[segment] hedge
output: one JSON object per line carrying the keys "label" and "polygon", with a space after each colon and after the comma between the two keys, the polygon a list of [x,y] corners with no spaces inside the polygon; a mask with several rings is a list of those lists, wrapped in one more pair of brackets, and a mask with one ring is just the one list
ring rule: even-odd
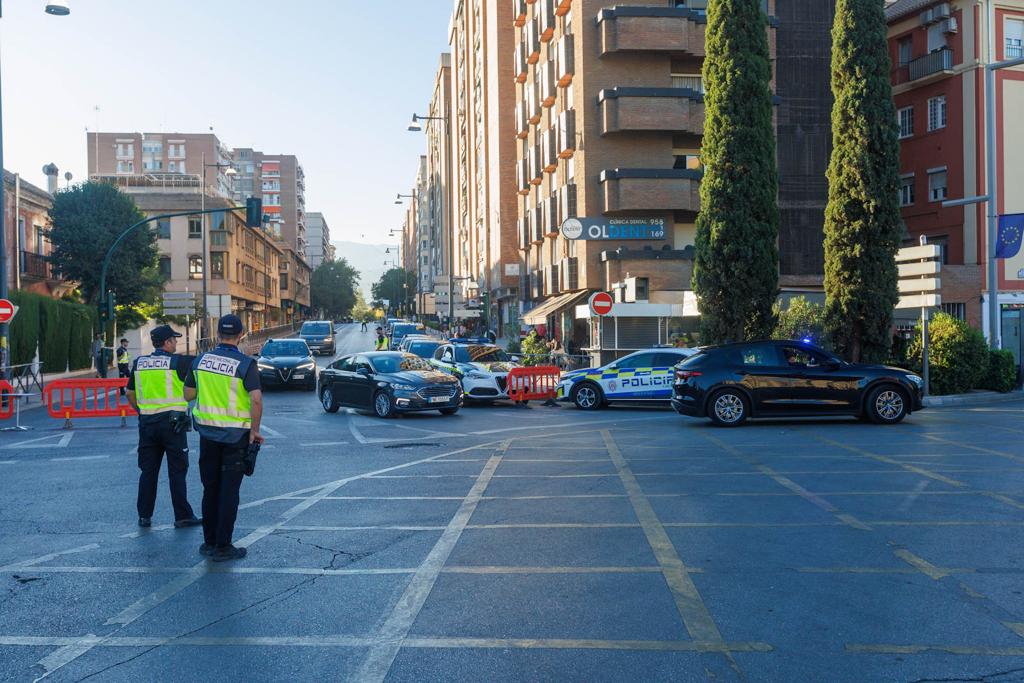
{"label": "hedge", "polygon": [[1001,349],[989,351],[988,370],[983,383],[983,388],[1004,393],[1012,391],[1017,386],[1017,362],[1011,350]]}
{"label": "hedge", "polygon": [[91,307],[24,291],[11,292],[10,298],[20,308],[10,328],[11,364],[30,364],[35,357],[37,348],[44,372],[50,374],[63,372],[67,369],[75,370],[89,368],[92,363],[90,348],[97,324],[95,311]]}
{"label": "hedge", "polygon": [[[932,394],[939,395],[964,393],[981,386],[987,375],[989,358],[986,342],[981,332],[972,328],[964,321],[943,313],[938,313],[929,322],[929,357],[930,387]],[[919,328],[911,346],[910,356],[916,368],[922,367],[921,333]]]}

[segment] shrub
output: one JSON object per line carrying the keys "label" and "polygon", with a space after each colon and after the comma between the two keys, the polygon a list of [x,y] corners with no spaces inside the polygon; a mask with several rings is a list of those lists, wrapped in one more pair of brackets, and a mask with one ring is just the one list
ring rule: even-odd
{"label": "shrub", "polygon": [[521,346],[523,355],[522,363],[527,366],[542,365],[546,365],[549,361],[549,351],[544,340],[537,335],[536,332],[531,332],[522,342]]}
{"label": "shrub", "polygon": [[95,310],[91,307],[82,305],[70,304],[69,313],[69,368],[73,370],[86,369],[92,365],[92,359],[90,353],[94,330],[98,327]]}
{"label": "shrub", "polygon": [[39,324],[40,320],[39,303],[42,296],[22,291],[15,291],[10,294],[10,299],[19,309],[16,316],[10,325],[10,363],[15,366],[32,362],[36,354],[39,340]]}
{"label": "shrub", "polygon": [[[964,393],[980,386],[988,371],[988,348],[981,332],[968,326],[966,322],[940,312],[933,317],[929,325],[929,355],[930,391],[937,395]],[[918,368],[922,365],[921,333],[919,329],[911,346],[910,357]]]}
{"label": "shrub", "polygon": [[998,350],[989,350],[988,369],[982,387],[994,391],[1005,393],[1013,390],[1017,384],[1017,365],[1015,357],[1011,351],[1004,349]]}
{"label": "shrub", "polygon": [[67,370],[71,338],[70,319],[73,304],[43,297],[40,302],[40,323],[39,352],[44,372],[53,373],[61,373]]}
{"label": "shrub", "polygon": [[788,308],[784,309],[777,303],[775,307],[775,313],[777,320],[773,336],[777,339],[801,339],[810,338],[814,343],[824,347],[828,346],[825,330],[824,306],[808,301],[805,297],[799,296],[789,300]]}

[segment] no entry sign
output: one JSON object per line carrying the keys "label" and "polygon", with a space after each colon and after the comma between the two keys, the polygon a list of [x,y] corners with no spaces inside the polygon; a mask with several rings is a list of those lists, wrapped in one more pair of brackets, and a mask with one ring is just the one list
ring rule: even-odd
{"label": "no entry sign", "polygon": [[606,292],[597,292],[590,297],[589,302],[590,309],[593,314],[600,316],[606,316],[612,311],[614,300],[610,294]]}
{"label": "no entry sign", "polygon": [[6,299],[0,299],[0,324],[10,322],[15,315],[17,309],[11,301]]}

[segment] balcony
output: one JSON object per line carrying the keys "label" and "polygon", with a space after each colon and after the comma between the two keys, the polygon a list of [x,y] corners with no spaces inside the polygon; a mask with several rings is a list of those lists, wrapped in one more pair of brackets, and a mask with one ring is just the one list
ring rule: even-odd
{"label": "balcony", "polygon": [[549,199],[545,202],[543,211],[544,215],[544,229],[545,235],[554,237],[558,235],[560,228],[558,195],[552,194]]}
{"label": "balcony", "polygon": [[535,208],[530,210],[531,218],[530,222],[532,230],[532,241],[536,243],[543,243],[544,239],[544,202],[540,202]]}
{"label": "balcony", "polygon": [[536,19],[528,22],[524,28],[524,38],[527,62],[534,65],[539,60],[540,54],[540,40],[538,23]]}
{"label": "balcony", "polygon": [[661,131],[684,132],[702,136],[704,130],[705,108],[702,93],[686,88],[630,88],[607,88],[599,93],[598,100],[601,112],[601,134],[629,131]]}
{"label": "balcony", "polygon": [[539,38],[541,42],[547,43],[553,38],[555,27],[554,0],[539,0],[535,10],[537,14]]}
{"label": "balcony", "polygon": [[524,99],[516,104],[515,111],[515,123],[516,137],[520,139],[527,139],[529,132],[529,120],[527,112],[527,103]]}
{"label": "balcony", "polygon": [[53,272],[53,265],[46,256],[23,250],[21,252],[21,276],[25,278],[43,280],[55,280]]}
{"label": "balcony", "polygon": [[556,129],[547,129],[541,133],[540,141],[542,170],[547,173],[552,173],[557,169],[559,157],[557,147],[557,134]]}
{"label": "balcony", "polygon": [[953,51],[948,48],[942,48],[912,60],[905,65],[896,70],[895,85],[913,82],[917,85],[921,85],[938,80],[953,73]]}
{"label": "balcony", "polygon": [[662,7],[614,7],[601,10],[597,18],[600,35],[602,55],[616,52],[633,51],[663,51],[701,57],[705,56],[705,39],[706,17],[696,11],[684,8]]}
{"label": "balcony", "polygon": [[516,83],[526,83],[528,76],[528,69],[525,43],[520,43],[515,46],[513,63],[514,67],[514,75]]}
{"label": "balcony", "polygon": [[527,4],[526,0],[512,0],[513,10],[513,16],[514,26],[518,27],[522,27],[525,23],[527,19]]}
{"label": "balcony", "polygon": [[660,169],[608,169],[601,172],[600,177],[603,204],[602,211],[606,213],[637,211],[687,211],[695,213],[699,211],[699,189],[702,172],[690,170]]}
{"label": "balcony", "polygon": [[542,113],[540,102],[540,91],[538,83],[535,81],[526,85],[526,111],[529,124],[534,125],[540,122]]}
{"label": "balcony", "polygon": [[560,289],[564,291],[573,291],[579,289],[578,264],[578,257],[568,257],[562,259],[559,267],[560,281]]}
{"label": "balcony", "polygon": [[567,14],[571,8],[572,0],[555,0],[555,14],[558,16],[563,16]]}
{"label": "balcony", "polygon": [[546,61],[538,68],[539,82],[539,98],[541,106],[547,108],[552,107],[555,103],[557,95],[557,84],[555,76],[555,63],[552,61]]}
{"label": "balcony", "polygon": [[558,205],[559,225],[567,219],[577,217],[577,187],[575,183],[570,183],[559,188],[556,193]]}
{"label": "balcony", "polygon": [[575,125],[576,118],[574,109],[568,109],[559,114],[557,122],[557,132],[556,146],[559,157],[564,159],[571,158],[575,152],[577,143]]}

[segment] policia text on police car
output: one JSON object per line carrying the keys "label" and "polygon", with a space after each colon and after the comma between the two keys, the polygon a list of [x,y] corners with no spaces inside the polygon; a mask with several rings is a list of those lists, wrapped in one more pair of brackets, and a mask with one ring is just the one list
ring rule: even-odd
{"label": "policia text on police car", "polygon": [[245,332],[240,318],[232,314],[221,317],[218,324],[219,345],[196,358],[184,382],[184,396],[186,400],[194,400],[193,417],[200,439],[199,467],[204,490],[202,506],[204,542],[199,549],[200,553],[217,561],[237,559],[246,556],[246,548],[232,546],[232,536],[239,503],[239,490],[246,468],[247,456],[251,445],[264,442],[259,430],[262,414],[262,396],[258,370],[254,360],[239,351],[238,344]]}
{"label": "policia text on police car", "polygon": [[187,499],[186,478],[188,468],[187,417],[188,404],[184,396],[184,380],[193,358],[176,354],[177,338],[181,336],[169,326],[164,325],[154,329],[150,336],[155,350],[150,355],[137,357],[128,376],[127,399],[139,414],[138,465],[141,471],[137,498],[138,524],[143,527],[150,527],[156,499],[161,461],[166,453],[168,478],[176,528],[194,526],[199,524]]}

